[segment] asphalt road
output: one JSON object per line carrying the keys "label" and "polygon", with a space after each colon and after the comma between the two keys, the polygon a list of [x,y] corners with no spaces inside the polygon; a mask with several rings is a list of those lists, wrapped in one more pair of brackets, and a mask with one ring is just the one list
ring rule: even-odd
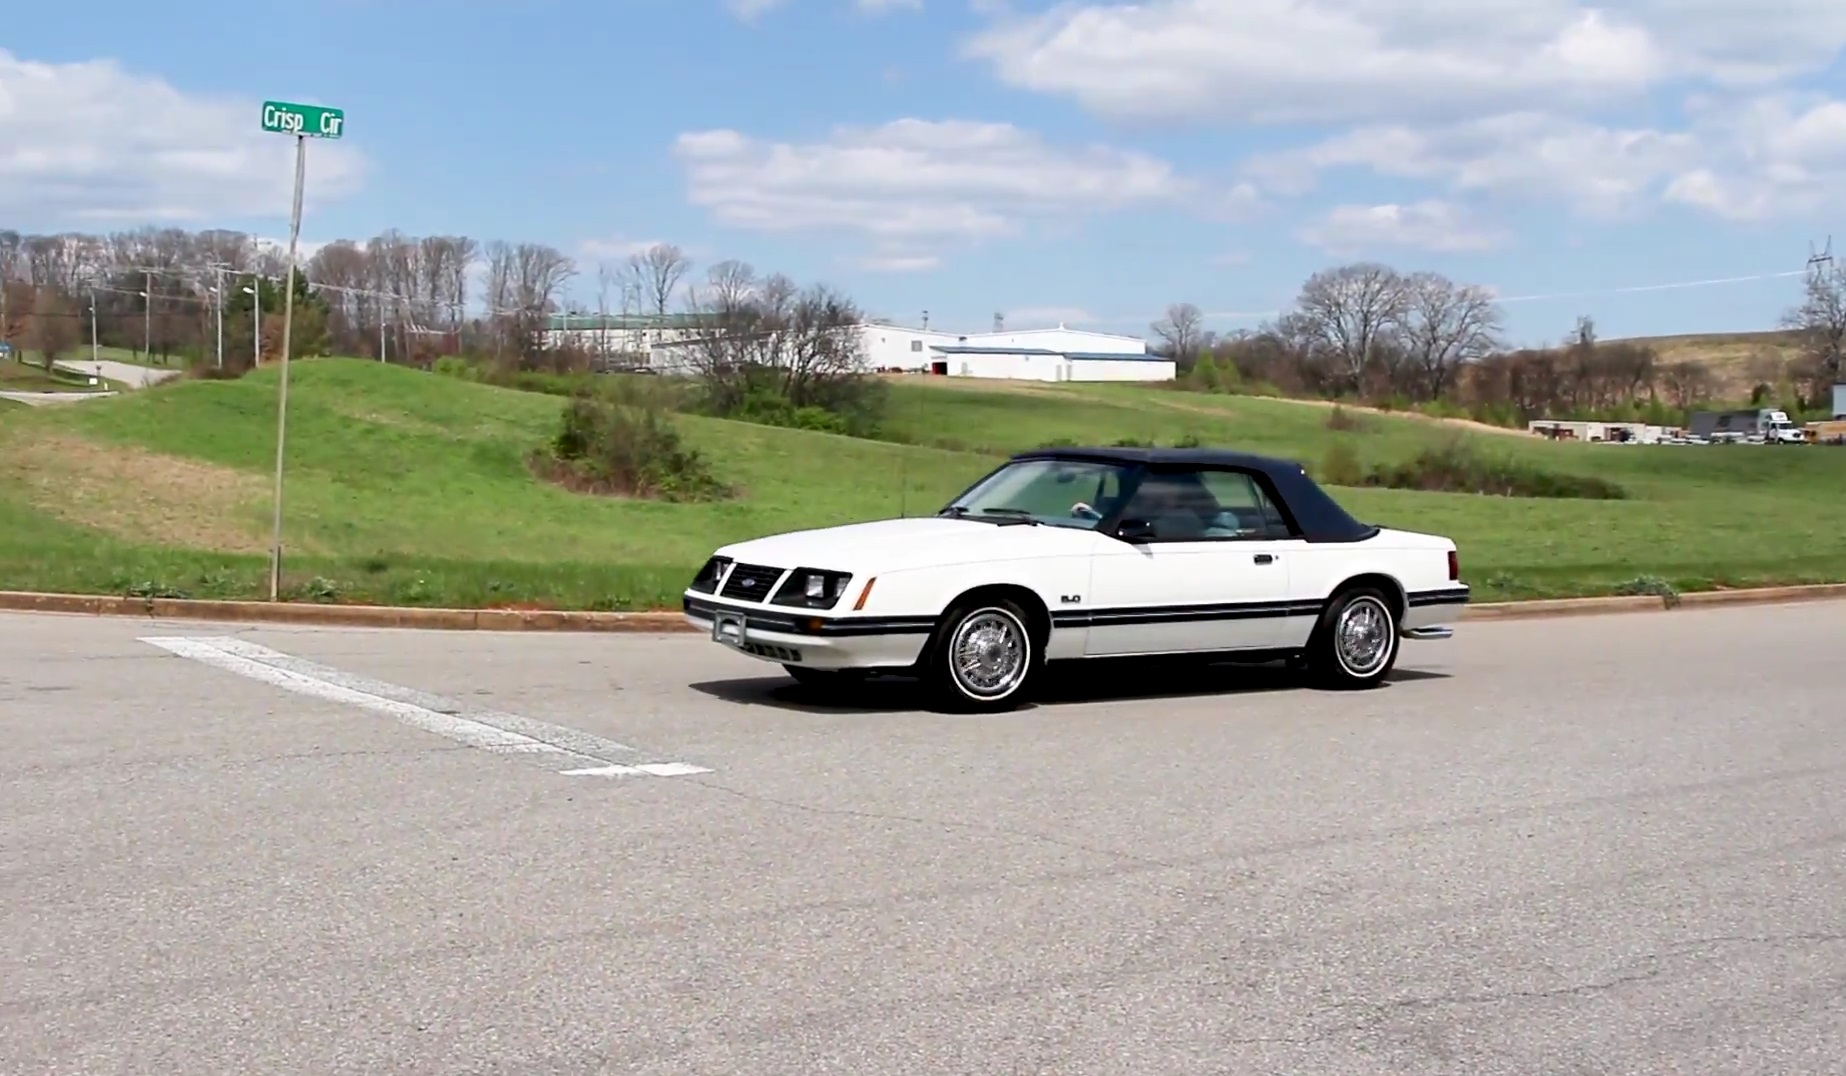
{"label": "asphalt road", "polygon": [[1147,675],[1110,674],[1015,715],[970,718],[914,713],[901,685],[828,706],[765,667],[690,637],[509,636],[204,627],[56,617],[0,617],[0,1072],[34,1073],[586,1073],[1099,1074],[1818,1074],[1846,1069],[1846,603],[1464,626],[1454,641],[1410,644],[1397,682],[1365,695],[1318,694],[1268,672],[1218,674],[1157,690]]}

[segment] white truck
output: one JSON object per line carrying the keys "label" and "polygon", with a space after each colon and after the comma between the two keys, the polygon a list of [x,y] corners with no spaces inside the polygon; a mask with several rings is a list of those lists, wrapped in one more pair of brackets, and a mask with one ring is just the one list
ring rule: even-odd
{"label": "white truck", "polygon": [[1800,444],[1806,441],[1805,433],[1791,421],[1785,412],[1779,409],[1748,409],[1733,411],[1696,413],[1691,417],[1690,430],[1692,436],[1714,442],[1760,441],[1765,444]]}

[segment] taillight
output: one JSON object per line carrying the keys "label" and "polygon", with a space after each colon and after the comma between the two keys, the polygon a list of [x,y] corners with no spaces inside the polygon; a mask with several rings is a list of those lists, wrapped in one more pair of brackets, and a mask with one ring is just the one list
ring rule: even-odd
{"label": "taillight", "polygon": [[1448,578],[1452,581],[1459,581],[1459,562],[1457,550],[1451,549],[1447,553],[1448,569]]}

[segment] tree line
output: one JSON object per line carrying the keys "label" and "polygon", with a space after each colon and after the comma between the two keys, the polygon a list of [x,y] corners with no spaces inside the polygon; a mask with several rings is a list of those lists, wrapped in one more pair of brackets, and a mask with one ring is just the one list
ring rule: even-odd
{"label": "tree line", "polygon": [[[126,349],[162,360],[214,358],[222,351],[233,364],[248,365],[263,341],[276,347],[287,265],[286,251],[235,231],[145,228],[102,235],[78,233],[28,234],[0,228],[0,337],[45,355],[61,356],[91,343]],[[510,354],[513,364],[535,360],[546,317],[582,308],[566,300],[565,289],[580,271],[575,260],[548,244],[480,241],[464,236],[415,237],[389,230],[362,243],[344,239],[321,247],[301,263],[297,341],[305,354],[323,350],[422,365],[443,354]],[[619,266],[598,266],[598,292],[603,314],[664,312],[691,263],[678,248],[663,244],[636,252]]]}
{"label": "tree line", "polygon": [[[1254,329],[1219,335],[1204,329],[1204,314],[1192,303],[1175,304],[1151,327],[1160,351],[1178,360],[1183,385],[1209,391],[1265,391],[1463,413],[1502,424],[1519,424],[1537,417],[1626,417],[1681,412],[1717,401],[1726,387],[1720,372],[1697,360],[1664,361],[1653,347],[1631,341],[1599,341],[1593,318],[1581,316],[1572,332],[1555,346],[1514,347],[1507,340],[1503,314],[1491,291],[1429,271],[1405,272],[1377,262],[1359,262],[1318,271],[1303,284],[1288,311]],[[1821,409],[1842,377],[1842,357],[1846,347],[1846,267],[1820,263],[1807,275],[1801,301],[1782,318],[1796,357],[1760,356],[1745,369],[1753,402],[1788,401],[1799,409]]]}

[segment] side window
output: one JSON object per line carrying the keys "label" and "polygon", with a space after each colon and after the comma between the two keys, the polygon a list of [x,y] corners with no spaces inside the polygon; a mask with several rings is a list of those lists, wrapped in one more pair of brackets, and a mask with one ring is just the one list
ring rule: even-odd
{"label": "side window", "polygon": [[1143,478],[1123,512],[1123,518],[1142,520],[1153,525],[1155,539],[1167,541],[1197,541],[1213,537],[1209,528],[1218,510],[1198,471],[1184,470],[1152,473]]}
{"label": "side window", "polygon": [[1207,528],[1208,537],[1247,539],[1276,539],[1288,537],[1288,529],[1280,513],[1252,476],[1238,471],[1206,471],[1200,477],[1217,505],[1218,512]]}

